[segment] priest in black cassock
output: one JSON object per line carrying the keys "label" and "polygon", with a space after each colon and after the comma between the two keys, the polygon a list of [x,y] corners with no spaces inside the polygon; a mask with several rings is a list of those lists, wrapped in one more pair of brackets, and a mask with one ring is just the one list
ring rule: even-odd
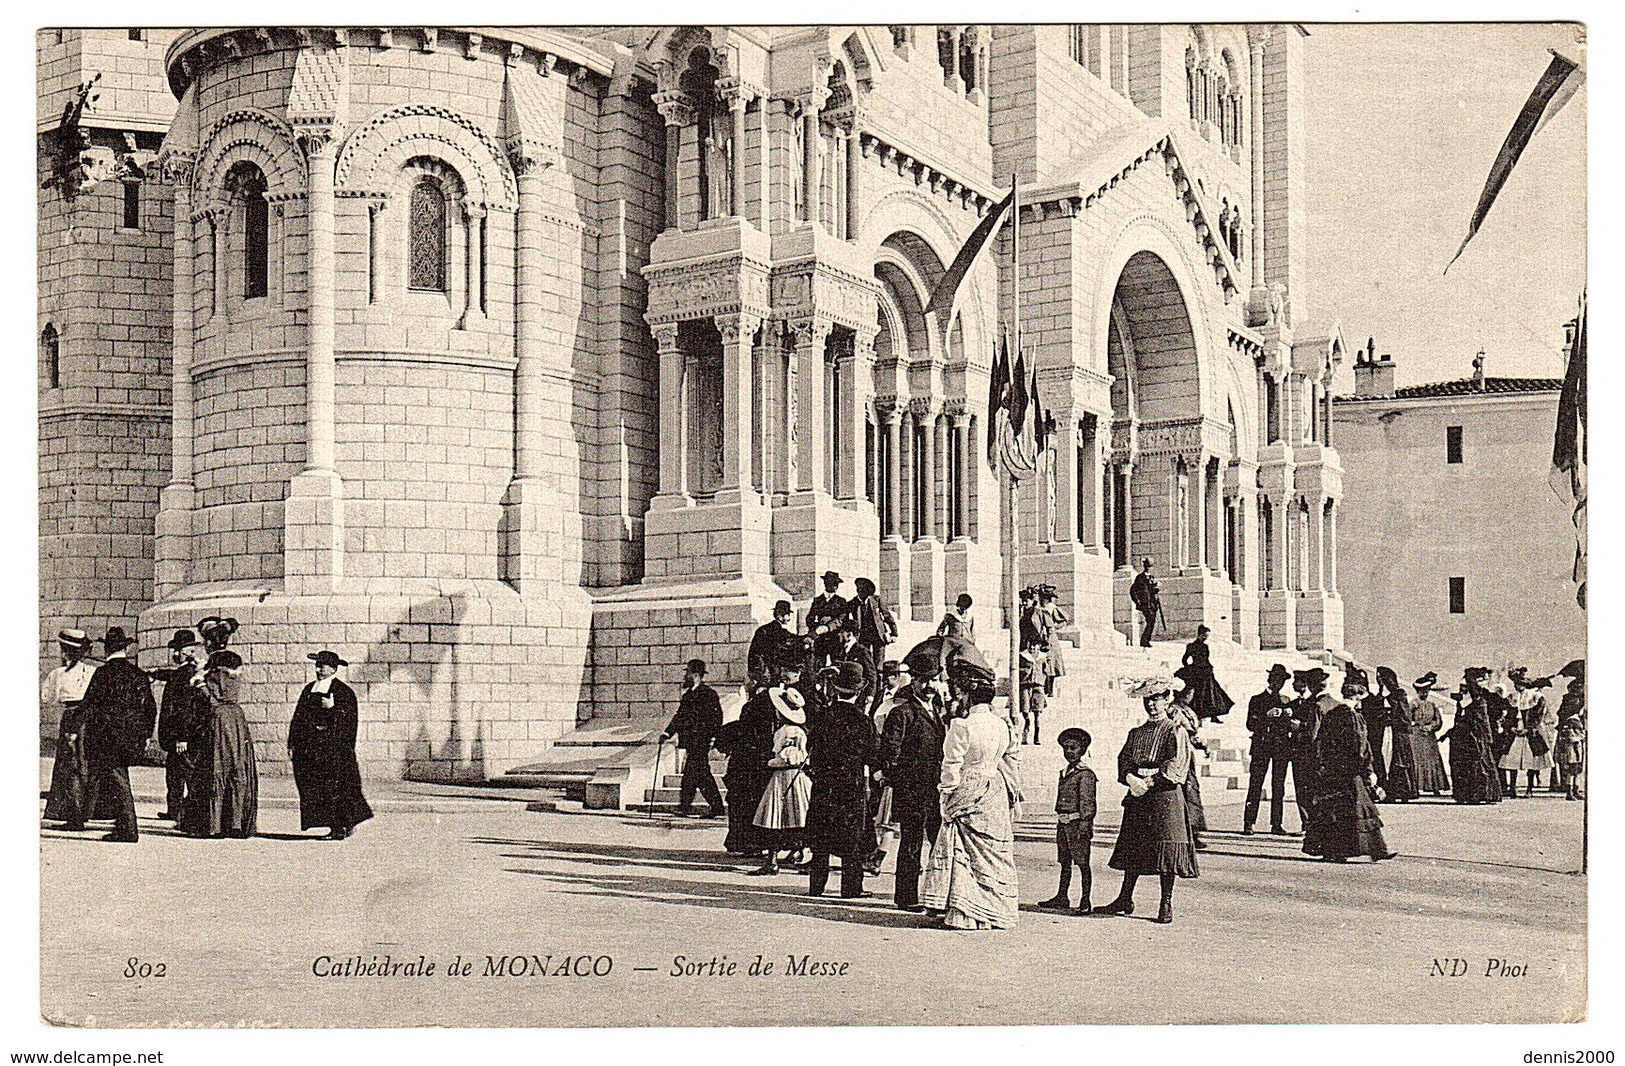
{"label": "priest in black cassock", "polygon": [[352,689],[336,677],[337,669],[349,664],[332,651],[323,650],[308,656],[315,664],[317,679],[303,688],[290,723],[288,743],[300,805],[301,829],[329,827],[328,839],[344,840],[356,825],[374,816],[363,794],[355,748],[358,724],[357,699]]}

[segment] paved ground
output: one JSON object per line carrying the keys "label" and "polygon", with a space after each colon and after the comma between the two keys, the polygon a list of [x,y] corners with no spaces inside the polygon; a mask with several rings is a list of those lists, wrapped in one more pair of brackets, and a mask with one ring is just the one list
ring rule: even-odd
{"label": "paved ground", "polygon": [[[143,840],[132,848],[46,829],[42,833],[42,1007],[47,1021],[89,1026],[622,1025],[819,1023],[978,1024],[1054,1022],[1557,1021],[1586,1013],[1586,878],[1579,874],[1582,805],[1544,796],[1482,809],[1432,802],[1382,808],[1398,861],[1332,867],[1305,859],[1291,840],[1215,832],[1198,880],[1180,883],[1171,927],[1136,918],[1057,917],[1030,906],[1054,892],[1053,832],[1039,822],[1023,828],[1017,850],[1024,912],[1016,929],[991,933],[947,933],[890,907],[891,873],[872,880],[874,900],[808,899],[804,877],[752,878],[720,851],[721,823],[528,810],[512,791],[397,786],[374,794],[381,815],[344,843],[300,839],[286,779],[267,778],[259,839],[196,842],[153,823],[160,774],[137,770]],[[436,963],[432,977],[315,977],[317,959],[357,956]],[[1097,903],[1117,888],[1106,864],[1116,819],[1111,811],[1096,840]],[[731,976],[670,976],[675,957],[741,963]],[[841,976],[786,976],[786,955],[848,966]],[[484,976],[488,957],[509,956],[505,974],[550,956],[549,976]],[[571,969],[613,968],[602,976],[551,975],[562,959],[582,957]],[[165,966],[164,977],[124,976],[133,959]],[[1238,807],[1213,805],[1213,825],[1239,827]],[[459,955],[474,966],[468,977],[446,977],[446,963]],[[744,972],[757,954],[776,964],[770,976]],[[1492,958],[1523,976],[1484,976]],[[1464,976],[1429,976],[1437,961],[1449,972],[1463,959]],[[1142,886],[1142,909],[1155,912],[1154,884]]]}

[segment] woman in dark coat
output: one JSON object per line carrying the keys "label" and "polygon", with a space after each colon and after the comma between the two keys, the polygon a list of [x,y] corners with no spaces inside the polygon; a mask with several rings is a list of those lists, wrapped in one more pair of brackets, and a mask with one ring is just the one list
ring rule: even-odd
{"label": "woman in dark coat", "polygon": [[349,664],[332,651],[324,650],[307,656],[315,663],[317,679],[302,690],[289,726],[288,745],[300,803],[301,829],[328,827],[327,839],[344,840],[357,825],[374,815],[364,796],[355,749],[358,725],[358,708],[354,691],[335,676],[338,668]]}
{"label": "woman in dark coat", "polygon": [[1439,705],[1431,693],[1437,682],[1437,674],[1431,671],[1413,682],[1416,695],[1410,706],[1412,726],[1412,746],[1416,761],[1416,789],[1418,793],[1427,792],[1437,796],[1450,790],[1451,786],[1439,749],[1439,735],[1443,727],[1443,716]]}
{"label": "woman in dark coat", "polygon": [[807,842],[813,853],[809,873],[809,895],[822,896],[828,881],[831,855],[841,859],[841,897],[855,898],[863,895],[864,864],[874,849],[873,825],[868,821],[867,768],[878,764],[878,741],[865,697],[866,678],[857,663],[842,663],[831,682],[835,696],[809,730],[807,770],[813,782],[806,825]]}
{"label": "woman in dark coat", "polygon": [[727,790],[727,808],[729,826],[724,843],[725,850],[735,854],[758,855],[768,846],[765,836],[752,822],[772,772],[766,765],[773,754],[773,735],[778,721],[767,686],[755,692],[744,704],[738,719],[723,726],[716,740],[716,749],[729,758],[724,780]]}
{"label": "woman in dark coat", "polygon": [[1449,742],[1449,761],[1453,797],[1458,804],[1498,803],[1502,799],[1495,746],[1490,716],[1491,695],[1482,683],[1492,673],[1485,667],[1468,667],[1464,673],[1462,691],[1456,695],[1457,709],[1451,728],[1445,737]]}
{"label": "woman in dark coat", "polygon": [[1385,717],[1391,728],[1391,752],[1384,789],[1389,802],[1407,802],[1421,795],[1418,780],[1418,758],[1413,739],[1415,728],[1410,703],[1392,668],[1379,666],[1376,671]]}
{"label": "woman in dark coat", "polygon": [[1342,691],[1346,702],[1333,704],[1324,714],[1315,744],[1316,784],[1311,800],[1317,832],[1305,838],[1304,852],[1321,856],[1328,862],[1341,863],[1356,855],[1368,855],[1374,862],[1393,857],[1381,833],[1382,821],[1370,795],[1376,779],[1365,724],[1355,705],[1367,695],[1368,682],[1363,671],[1350,669]]}
{"label": "woman in dark coat", "polygon": [[189,680],[203,698],[188,751],[194,755],[194,769],[178,828],[192,836],[249,838],[257,827],[258,784],[257,761],[253,738],[239,701],[239,675],[244,662],[237,653],[225,649],[212,652],[204,667]]}
{"label": "woman in dark coat", "polygon": [[1128,694],[1142,697],[1148,720],[1130,731],[1118,756],[1118,780],[1130,789],[1124,798],[1121,826],[1109,865],[1125,874],[1118,897],[1098,910],[1106,914],[1133,914],[1133,891],[1141,875],[1159,876],[1162,898],[1156,922],[1167,924],[1173,920],[1172,899],[1175,877],[1198,877],[1196,847],[1188,819],[1183,784],[1194,768],[1188,734],[1168,717],[1172,685],[1164,679],[1150,679],[1137,684]]}
{"label": "woman in dark coat", "polygon": [[1187,644],[1182,660],[1182,667],[1173,675],[1185,682],[1191,691],[1190,704],[1198,719],[1220,721],[1233,705],[1233,701],[1217,681],[1210,659],[1210,650],[1206,640],[1211,630],[1206,625],[1198,627],[1196,638]]}

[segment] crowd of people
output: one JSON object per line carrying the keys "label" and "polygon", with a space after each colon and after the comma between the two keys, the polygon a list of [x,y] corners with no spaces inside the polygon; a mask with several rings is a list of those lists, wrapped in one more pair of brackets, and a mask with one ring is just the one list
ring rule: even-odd
{"label": "crowd of people", "polygon": [[[168,643],[171,665],[148,672],[138,667],[131,656],[136,641],[115,625],[100,640],[106,657],[99,665],[89,659],[93,641],[80,629],[63,629],[57,636],[62,662],[42,682],[42,700],[61,715],[44,818],[70,832],[84,832],[91,821],[112,819],[114,828],[103,840],[134,843],[140,836],[128,767],[161,761],[165,771],[166,808],[157,815],[190,837],[246,839],[256,834],[259,803],[258,762],[252,730],[238,698],[243,659],[227,645],[239,626],[235,619],[213,616],[202,619],[195,629],[177,630]],[[347,663],[331,650],[309,654],[317,677],[302,690],[289,722],[288,747],[300,803],[301,829],[327,827],[328,839],[342,839],[373,814],[364,797],[355,749],[358,714],[355,692],[335,675]],[[154,700],[153,685],[161,685],[161,699]]]}

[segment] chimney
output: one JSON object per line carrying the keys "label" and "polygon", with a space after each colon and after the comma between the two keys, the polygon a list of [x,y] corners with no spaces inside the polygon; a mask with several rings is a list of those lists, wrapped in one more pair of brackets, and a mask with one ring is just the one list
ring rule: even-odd
{"label": "chimney", "polygon": [[1481,392],[1485,391],[1485,380],[1484,367],[1486,355],[1485,351],[1481,349],[1473,361],[1473,370],[1472,381],[1474,390]]}
{"label": "chimney", "polygon": [[1395,368],[1389,353],[1383,353],[1379,358],[1371,345],[1363,354],[1357,352],[1354,373],[1356,398],[1369,398],[1392,397],[1395,392]]}

